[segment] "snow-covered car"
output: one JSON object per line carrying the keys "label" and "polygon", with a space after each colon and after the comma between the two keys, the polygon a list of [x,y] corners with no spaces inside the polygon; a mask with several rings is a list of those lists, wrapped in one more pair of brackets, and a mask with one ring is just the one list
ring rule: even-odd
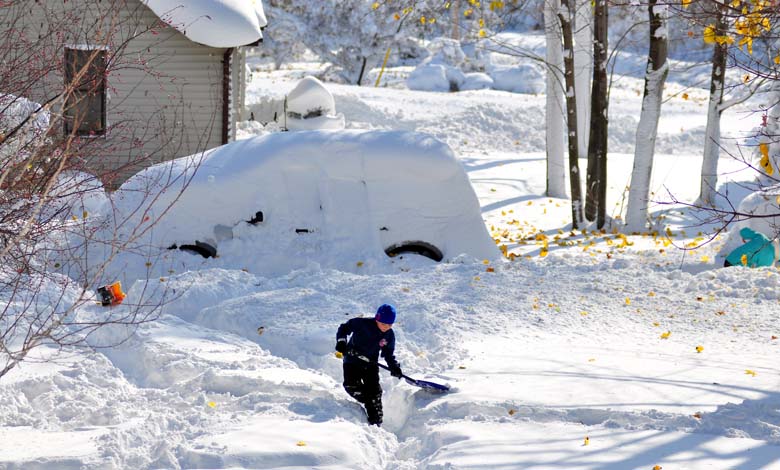
{"label": "snow-covered car", "polygon": [[[438,261],[447,260],[463,254],[480,259],[497,257],[498,252],[484,225],[478,201],[463,168],[447,145],[423,133],[384,131],[305,131],[270,134],[230,143],[201,155],[183,158],[150,167],[127,181],[112,197],[112,212],[133,221],[120,231],[119,238],[127,238],[131,231],[148,224],[151,228],[133,244],[135,249],[118,257],[109,276],[140,278],[149,275],[150,258],[160,273],[194,268],[205,263],[213,267],[244,268],[263,275],[280,274],[315,263],[325,268],[353,271],[383,270],[408,252]],[[169,187],[150,201],[166,181]]]}

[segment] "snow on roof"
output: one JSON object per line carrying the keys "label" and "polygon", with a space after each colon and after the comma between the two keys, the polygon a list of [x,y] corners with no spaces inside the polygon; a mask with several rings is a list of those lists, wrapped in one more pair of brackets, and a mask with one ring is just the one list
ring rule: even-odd
{"label": "snow on roof", "polygon": [[192,41],[212,47],[235,47],[253,43],[262,38],[261,28],[268,24],[260,0],[144,0],[142,1],[161,19],[182,33]]}

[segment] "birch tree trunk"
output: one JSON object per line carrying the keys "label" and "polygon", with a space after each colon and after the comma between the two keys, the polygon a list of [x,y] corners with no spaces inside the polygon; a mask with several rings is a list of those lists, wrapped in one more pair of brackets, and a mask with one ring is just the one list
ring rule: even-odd
{"label": "birch tree trunk", "polygon": [[[711,206],[715,203],[718,176],[717,172],[720,146],[720,119],[722,111],[721,107],[723,100],[725,74],[727,62],[727,44],[719,44],[715,43],[713,51],[711,79],[704,148],[701,176],[700,193],[697,201],[698,205]],[[727,27],[725,17],[724,5],[719,4],[716,15],[716,28],[715,33],[716,37],[724,35]]]}
{"label": "birch tree trunk", "polygon": [[586,189],[586,203],[585,214],[587,219],[597,221],[597,227],[602,228],[606,221],[606,194],[608,131],[608,96],[607,92],[608,84],[607,74],[608,24],[608,9],[606,0],[596,0],[594,7],[593,75],[591,99],[590,131],[588,149],[588,159]]}
{"label": "birch tree trunk", "polygon": [[574,44],[575,90],[577,96],[578,140],[578,150],[580,155],[587,155],[589,140],[588,128],[590,124],[591,110],[590,106],[591,98],[591,82],[593,63],[593,17],[591,0],[571,0],[576,2],[576,13],[573,26]]}
{"label": "birch tree trunk", "polygon": [[650,44],[642,107],[636,135],[636,143],[632,176],[630,185],[626,219],[626,228],[631,231],[640,231],[646,229],[648,217],[649,189],[653,163],[654,149],[661,106],[664,83],[668,74],[667,51],[667,5],[657,5],[657,0],[649,0],[648,9],[650,24]]}
{"label": "birch tree trunk", "polygon": [[561,26],[564,50],[564,75],[566,90],[567,125],[568,133],[569,170],[572,212],[572,227],[576,229],[581,227],[584,221],[580,172],[578,162],[579,155],[578,151],[577,128],[577,103],[575,89],[575,78],[572,19],[574,15],[574,0],[561,0],[561,7],[558,11],[558,16]]}
{"label": "birch tree trunk", "polygon": [[460,39],[460,0],[452,0],[450,7],[451,20],[452,24],[451,38],[457,41],[461,40]]}
{"label": "birch tree trunk", "polygon": [[565,140],[564,127],[564,105],[563,48],[560,25],[557,15],[560,5],[560,0],[546,0],[544,4],[544,14],[546,45],[546,65],[547,69],[546,92],[546,149],[547,177],[546,194],[551,197],[566,198],[564,145]]}

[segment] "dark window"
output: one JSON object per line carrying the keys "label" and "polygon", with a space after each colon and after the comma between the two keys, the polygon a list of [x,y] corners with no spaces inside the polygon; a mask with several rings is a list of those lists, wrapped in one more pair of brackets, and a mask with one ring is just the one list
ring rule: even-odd
{"label": "dark window", "polygon": [[65,48],[65,84],[67,96],[64,111],[65,132],[80,135],[103,135],[106,130],[106,50],[71,49]]}

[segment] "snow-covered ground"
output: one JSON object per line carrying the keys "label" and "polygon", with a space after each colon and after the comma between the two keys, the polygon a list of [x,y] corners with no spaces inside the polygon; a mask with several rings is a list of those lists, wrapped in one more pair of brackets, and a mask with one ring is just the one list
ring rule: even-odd
{"label": "snow-covered ground", "polygon": [[[487,90],[451,94],[410,91],[397,86],[374,88],[327,84],[349,128],[426,131],[450,145],[462,163],[477,194],[489,233],[516,258],[510,262],[497,248],[494,259],[459,258],[442,264],[409,256],[381,272],[327,270],[313,264],[281,276],[264,277],[241,266],[210,268],[173,274],[164,280],[177,294],[158,321],[141,326],[123,346],[110,350],[56,352],[44,347],[0,381],[0,469],[199,468],[372,469],[724,469],[780,469],[780,375],[776,366],[780,349],[780,276],[777,269],[722,269],[721,238],[690,252],[676,249],[702,237],[712,227],[696,225],[696,213],[681,206],[657,205],[651,209],[663,227],[671,229],[671,242],[663,236],[570,231],[568,201],[544,197],[544,97]],[[366,426],[361,409],[341,388],[341,362],[333,356],[336,327],[351,316],[370,315],[384,301],[398,306],[397,355],[408,376],[452,385],[451,393],[435,396],[383,374],[385,425],[381,428]],[[706,91],[688,88],[685,100],[678,93],[684,85],[672,82],[662,111],[653,189],[660,201],[669,189],[679,200],[692,201],[698,193]],[[641,81],[624,77],[611,93],[609,191],[610,216],[619,215],[631,173],[633,138],[639,112]],[[305,63],[277,72],[259,71],[250,86],[249,101],[286,93],[307,70]],[[737,136],[760,121],[743,107],[727,110],[722,128]],[[722,159],[723,184],[752,178],[737,162]],[[105,329],[92,340],[98,343],[124,336],[122,329]],[[257,122],[243,126],[242,136],[265,132]],[[101,306],[88,305],[78,315],[101,315]],[[410,70],[390,70],[387,75],[392,81]]]}

